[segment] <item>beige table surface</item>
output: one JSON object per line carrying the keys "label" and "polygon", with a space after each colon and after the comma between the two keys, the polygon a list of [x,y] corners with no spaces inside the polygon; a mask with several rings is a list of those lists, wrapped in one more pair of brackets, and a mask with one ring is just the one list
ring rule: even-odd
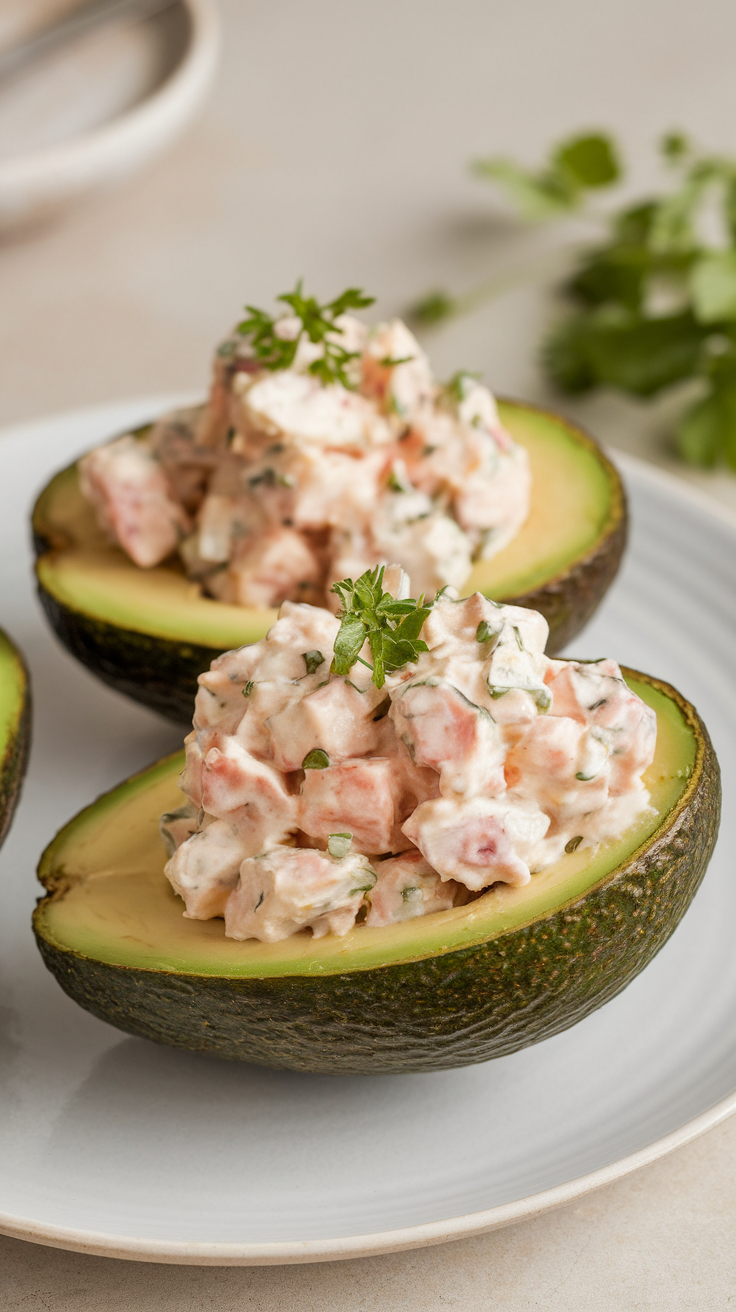
{"label": "beige table surface", "polygon": [[[327,295],[359,282],[379,297],[379,310],[391,314],[432,285],[462,290],[547,248],[550,233],[522,234],[463,166],[473,154],[503,150],[534,163],[547,143],[583,126],[609,126],[621,137],[637,192],[658,181],[651,144],[664,129],[682,125],[708,147],[736,152],[736,7],[731,0],[545,0],[270,0],[222,0],[225,40],[223,65],[206,112],[185,140],[147,175],[53,224],[0,242],[0,423],[112,399],[205,386],[211,347],[247,300],[263,304],[304,274],[308,289]],[[266,1312],[413,1312],[420,1309],[718,1309],[736,1306],[736,1123],[731,1121],[667,1159],[575,1205],[487,1237],[388,1257],[302,1267],[247,1269],[176,1268],[85,1257],[0,1239],[0,1308],[51,1312],[262,1309]],[[553,308],[546,290],[529,281],[429,341],[439,372],[477,367],[498,392],[550,401],[534,362],[534,345]],[[608,442],[675,468],[666,440],[674,400],[645,408],[608,396],[567,407]],[[736,480],[722,475],[694,479],[736,509]]]}

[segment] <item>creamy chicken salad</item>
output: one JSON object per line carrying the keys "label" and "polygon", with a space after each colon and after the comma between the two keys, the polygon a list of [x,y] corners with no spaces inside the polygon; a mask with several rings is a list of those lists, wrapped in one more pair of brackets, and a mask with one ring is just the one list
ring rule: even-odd
{"label": "creamy chicken salad", "polygon": [[273,319],[249,306],[250,317],[218,348],[207,405],[164,415],[143,438],[129,433],[93,450],[79,462],[81,488],[103,528],[138,567],[149,568],[177,555],[187,575],[211,598],[248,607],[276,607],[286,600],[336,607],[332,583],[349,575],[355,578],[379,561],[396,560],[410,573],[415,588],[432,595],[446,584],[462,588],[476,559],[490,557],[509,542],[527,519],[531,478],[526,454],[502,426],[492,394],[472,374],[460,373],[444,386],[434,379],[427,357],[406,325],[397,320],[370,328],[344,310],[370,304],[370,299],[352,290],[325,307],[303,297],[300,290],[282,298],[289,312]]}
{"label": "creamy chicken salad", "polygon": [[657,715],[626,685],[615,660],[563,661],[544,656],[548,625],[539,613],[495,603],[478,593],[460,601],[448,588],[430,607],[404,600],[409,590],[403,571],[394,567],[338,586],[339,615],[305,603],[283,602],[278,620],[263,640],[220,656],[199,679],[193,730],[186,740],[186,767],[180,784],[189,802],[161,819],[170,858],[165,872],[192,919],[224,918],[228,937],[276,941],[308,928],[314,936],[345,934],[357,924],[383,926],[464,904],[495,883],[522,886],[565,853],[611,841],[651,811],[642,774],[654,759]]}

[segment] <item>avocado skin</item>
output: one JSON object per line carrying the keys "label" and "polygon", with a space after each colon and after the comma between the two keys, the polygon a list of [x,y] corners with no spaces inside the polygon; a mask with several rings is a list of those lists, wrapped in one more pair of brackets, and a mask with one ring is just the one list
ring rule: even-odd
{"label": "avocado skin", "polygon": [[651,680],[676,701],[697,733],[698,749],[689,786],[661,830],[603,880],[578,899],[524,926],[480,945],[384,967],[327,976],[250,979],[153,971],[99,962],[54,945],[44,937],[39,905],[33,925],[44,961],[68,995],[93,1014],[127,1032],[159,1042],[236,1060],[319,1073],[377,1074],[434,1071],[481,1062],[512,1053],[569,1028],[615,996],[652,960],[674,931],[697,891],[715,846],[720,816],[720,771],[707,731],[694,709],[668,685]]}
{"label": "avocado skin", "polygon": [[28,673],[20,654],[15,649],[15,656],[24,674],[24,689],[22,705],[17,721],[10,733],[0,763],[0,847],[8,833],[19,798],[30,752],[31,722],[31,700]]}
{"label": "avocado skin", "polygon": [[198,677],[223,650],[193,643],[184,643],[110,624],[63,604],[39,583],[37,589],[40,602],[53,630],[63,646],[97,677],[111,687],[179,724],[191,725]]}

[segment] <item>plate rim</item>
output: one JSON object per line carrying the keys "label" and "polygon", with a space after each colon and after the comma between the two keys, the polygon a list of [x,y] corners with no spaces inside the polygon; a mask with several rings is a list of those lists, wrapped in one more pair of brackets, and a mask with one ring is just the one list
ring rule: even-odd
{"label": "plate rim", "polygon": [[[256,1266],[298,1264],[353,1259],[421,1248],[494,1231],[552,1210],[625,1177],[688,1144],[736,1113],[736,1088],[706,1110],[684,1122],[681,1126],[630,1154],[586,1174],[525,1197],[471,1213],[417,1225],[334,1238],[247,1243],[231,1243],[145,1239],[36,1222],[29,1218],[0,1212],[0,1234],[44,1246],[117,1259],[179,1265],[220,1266]],[[93,426],[119,422],[112,417],[153,407],[191,402],[192,392],[120,400],[77,408],[10,424],[0,429],[0,440],[13,437],[30,438],[33,432],[50,436],[50,429],[77,419]],[[607,446],[607,452],[622,471],[693,504],[736,534],[736,513],[704,491],[688,483],[675,474],[628,453]]]}

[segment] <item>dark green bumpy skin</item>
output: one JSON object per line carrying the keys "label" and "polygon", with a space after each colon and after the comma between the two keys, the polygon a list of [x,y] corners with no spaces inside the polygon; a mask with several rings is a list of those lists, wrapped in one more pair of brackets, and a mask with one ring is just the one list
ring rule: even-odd
{"label": "dark green bumpy skin", "polygon": [[37,589],[41,604],[54,632],[66,649],[104,683],[179,724],[191,725],[198,675],[207,669],[223,649],[191,643],[185,643],[116,626],[64,605],[39,584]]}
{"label": "dark green bumpy skin", "polygon": [[8,833],[19,798],[27,766],[30,748],[31,724],[31,700],[27,672],[23,666],[26,679],[23,706],[14,730],[10,735],[0,762],[0,847]]}
{"label": "dark green bumpy skin", "polygon": [[36,932],[45,963],[68,994],[84,1008],[121,1029],[155,1041],[236,1060],[312,1072],[372,1074],[437,1071],[504,1056],[569,1028],[619,993],[657,954],[679,923],[700,884],[715,845],[720,815],[720,774],[715,753],[699,716],[674,694],[699,732],[698,752],[688,788],[662,829],[588,893],[523,927],[476,946],[384,967],[325,976],[248,979],[158,971],[106,964],[54,946]]}

